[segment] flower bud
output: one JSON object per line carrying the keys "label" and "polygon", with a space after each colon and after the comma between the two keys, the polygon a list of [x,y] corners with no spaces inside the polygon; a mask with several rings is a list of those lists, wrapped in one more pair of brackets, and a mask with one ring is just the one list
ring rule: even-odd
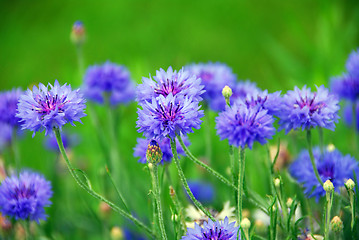
{"label": "flower bud", "polygon": [[240,225],[243,229],[244,230],[248,230],[250,228],[251,224],[250,220],[248,218],[244,218],[241,222]]}
{"label": "flower bud", "polygon": [[292,198],[288,198],[286,203],[287,207],[291,207],[293,203],[293,199]]}
{"label": "flower bud", "polygon": [[119,240],[123,239],[124,236],[123,233],[122,229],[117,226],[114,226],[111,230],[111,239],[114,240]]}
{"label": "flower bud", "polygon": [[80,21],[76,21],[73,26],[72,28],[71,35],[70,37],[72,42],[76,45],[82,45],[84,42],[86,37],[85,30],[83,23]]}
{"label": "flower bud", "polygon": [[334,151],[335,150],[335,146],[333,144],[329,144],[327,147],[327,151],[330,152]]}
{"label": "flower bud", "polygon": [[323,185],[323,189],[328,193],[332,192],[334,190],[334,186],[332,182],[329,180],[327,180]]}
{"label": "flower bud", "polygon": [[151,140],[148,146],[146,154],[146,158],[148,162],[153,164],[157,164],[161,162],[162,158],[163,155],[161,150],[156,140]]}
{"label": "flower bud", "polygon": [[346,185],[347,189],[352,190],[354,189],[355,185],[354,181],[352,179],[348,179],[345,184],[345,187]]}
{"label": "flower bud", "polygon": [[274,181],[274,183],[275,187],[279,188],[281,183],[281,180],[279,178],[275,178]]}
{"label": "flower bud", "polygon": [[172,222],[173,221],[177,221],[178,217],[177,214],[173,214],[171,217]]}
{"label": "flower bud", "polygon": [[343,229],[343,223],[341,219],[337,216],[333,217],[333,218],[330,223],[332,231],[336,233],[340,233]]}
{"label": "flower bud", "polygon": [[222,96],[223,94],[224,98],[229,99],[232,95],[232,89],[230,87],[226,85],[223,89],[222,92]]}

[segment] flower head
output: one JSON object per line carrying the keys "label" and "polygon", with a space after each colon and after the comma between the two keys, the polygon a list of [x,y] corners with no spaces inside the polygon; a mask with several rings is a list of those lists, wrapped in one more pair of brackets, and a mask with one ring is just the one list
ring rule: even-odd
{"label": "flower head", "polygon": [[279,130],[285,129],[286,133],[293,129],[302,128],[302,130],[319,126],[320,127],[334,130],[335,126],[334,123],[338,121],[338,113],[339,107],[337,98],[332,94],[323,86],[317,87],[317,92],[311,92],[311,89],[305,86],[301,89],[295,87],[294,91],[289,91],[283,96],[282,107],[279,115],[280,119],[279,124],[281,125]]}
{"label": "flower head", "polygon": [[[146,153],[148,145],[150,140],[145,139],[141,138],[138,138],[136,147],[134,149],[134,157],[139,157],[139,158],[138,162],[143,163],[147,163],[146,157]],[[173,156],[170,144],[170,139],[168,138],[164,138],[161,140],[157,140],[158,143],[161,150],[163,154],[161,163],[163,164],[165,162],[170,162],[173,157]],[[176,146],[178,155],[185,155],[185,153],[181,146],[176,137]],[[185,145],[188,146],[191,144],[187,138],[188,137],[183,136],[182,139]]]}
{"label": "flower head", "polygon": [[13,89],[13,90],[0,93],[0,122],[2,122],[10,125],[14,127],[19,126],[19,119],[20,118],[16,117],[17,106],[19,99],[19,98],[22,93],[23,92],[19,89]]}
{"label": "flower head", "polygon": [[267,90],[262,91],[258,90],[254,90],[250,92],[245,95],[247,96],[238,99],[237,101],[241,104],[247,105],[247,107],[253,107],[258,106],[264,109],[268,110],[268,114],[275,115],[279,114],[279,113],[281,109],[281,104],[282,100],[280,95],[280,91],[272,93],[269,94]]}
{"label": "flower head", "polygon": [[[336,77],[331,78],[330,88],[331,88],[332,93],[337,95],[338,97],[342,99],[346,99],[354,102],[355,101],[359,99],[359,75],[356,77],[352,75],[348,74],[343,74],[342,76]],[[358,72],[359,74],[359,69]]]}
{"label": "flower head", "polygon": [[274,121],[272,116],[267,113],[267,111],[258,106],[251,107],[253,106],[248,107],[242,104],[235,104],[231,107],[227,106],[225,111],[221,112],[216,119],[216,125],[217,133],[220,137],[221,140],[228,139],[230,145],[244,148],[247,146],[251,149],[254,142],[257,141],[262,144],[266,143],[268,138],[269,139],[273,136],[275,132],[275,128],[273,126]]}
{"label": "flower head", "polygon": [[225,85],[232,86],[235,84],[236,79],[236,75],[232,71],[232,69],[225,64],[217,62],[218,63],[207,62],[209,63],[204,63],[192,64],[185,67],[190,73],[196,76],[201,79],[205,87],[206,92],[202,95],[204,100],[209,106],[212,110],[216,111],[220,111],[224,109],[225,105],[224,99],[222,95],[222,90]]}
{"label": "flower head", "polygon": [[87,70],[84,79],[84,93],[86,98],[97,103],[102,104],[106,101],[106,97],[112,105],[115,105],[123,103],[127,103],[135,99],[135,87],[133,81],[131,80],[130,73],[125,66],[115,64],[108,61],[102,65],[98,65],[90,66]]}
{"label": "flower head", "polygon": [[[353,103],[350,103],[346,105],[343,110],[343,119],[345,124],[349,126],[353,126]],[[359,103],[357,100],[356,102],[356,107],[355,111],[356,123],[355,127],[358,132],[359,129],[359,118],[358,120],[359,114]]]}
{"label": "flower head", "polygon": [[22,129],[28,129],[34,132],[33,137],[36,132],[45,130],[45,136],[54,129],[52,128],[60,128],[67,123],[74,125],[75,121],[81,122],[81,118],[85,116],[84,110],[86,106],[85,101],[79,89],[73,91],[70,85],[65,84],[61,87],[56,79],[54,86],[50,84],[46,86],[40,83],[38,89],[35,85],[32,91],[28,89],[20,98],[18,105],[18,113],[15,115],[20,118],[22,123]]}
{"label": "flower head", "polygon": [[[359,168],[358,164],[354,158],[349,155],[344,156],[337,150],[329,151],[325,151],[321,157],[319,148],[314,148],[313,153],[318,171],[319,174],[322,181],[330,180],[333,184],[336,191],[339,191],[339,187],[344,187],[346,180],[353,177],[353,172],[354,170],[358,176],[359,172]],[[309,197],[316,197],[317,201],[320,197],[325,195],[325,191],[321,185],[318,181],[316,177],[311,163],[309,154],[307,150],[303,150],[299,155],[297,159],[293,162],[289,169],[292,176],[299,182],[303,184],[304,189],[304,193]]]}
{"label": "flower head", "polygon": [[359,77],[359,49],[355,50],[357,51],[354,50],[351,52],[347,60],[346,64],[346,68],[349,74],[354,76]]}
{"label": "flower head", "polygon": [[243,100],[248,94],[252,94],[262,91],[255,85],[257,84],[248,80],[247,80],[245,81],[240,81],[235,84],[232,89],[233,93],[232,97],[230,97],[234,100],[242,98]]}
{"label": "flower head", "polygon": [[137,90],[137,100],[140,104],[144,104],[146,101],[150,101],[154,98],[161,96],[165,98],[169,95],[179,98],[180,95],[183,98],[188,98],[198,102],[202,100],[201,94],[204,93],[204,87],[201,83],[201,79],[197,77],[189,72],[182,69],[179,71],[173,71],[172,67],[169,67],[167,71],[162,70],[156,71],[156,76],[148,78],[142,77],[142,84],[138,85]]}
{"label": "flower head", "polygon": [[48,207],[51,203],[49,200],[53,193],[51,189],[51,183],[48,181],[40,174],[28,171],[22,171],[18,176],[14,175],[5,179],[0,186],[0,212],[7,216],[15,218],[16,220],[21,219],[25,220],[29,219],[33,221],[39,222],[39,220],[46,220],[46,216],[44,207]]}
{"label": "flower head", "polygon": [[188,133],[193,132],[192,128],[200,128],[201,121],[200,118],[203,117],[203,110],[199,110],[200,106],[198,102],[193,102],[189,97],[181,98],[183,97],[178,98],[171,93],[166,96],[160,95],[156,98],[152,98],[152,102],[146,102],[140,106],[144,109],[138,109],[138,116],[137,127],[139,127],[139,132],[143,132],[146,138],[151,139],[161,139],[165,137],[173,138],[178,134],[186,135]]}
{"label": "flower head", "polygon": [[187,229],[187,234],[181,238],[183,239],[181,240],[191,240],[195,239],[202,240],[233,240],[237,239],[237,237],[238,227],[235,227],[235,222],[229,223],[229,221],[227,217],[223,220],[225,221],[221,221],[213,222],[212,220],[208,220],[208,222],[205,222],[202,227],[196,224],[195,225],[194,229],[190,228]]}

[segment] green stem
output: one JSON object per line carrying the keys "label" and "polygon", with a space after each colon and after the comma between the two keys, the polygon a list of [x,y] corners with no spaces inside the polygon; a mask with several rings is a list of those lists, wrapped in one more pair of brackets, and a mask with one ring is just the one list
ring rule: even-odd
{"label": "green stem", "polygon": [[[204,163],[199,160],[195,157],[193,155],[185,145],[183,142],[182,138],[178,135],[176,135],[179,142],[182,148],[185,152],[187,157],[188,157],[195,163],[199,165],[205,169],[210,173],[220,180],[220,181],[224,183],[236,191],[238,191],[237,186],[236,186],[223,176],[219,173]],[[248,190],[248,200],[260,208],[263,212],[268,213],[267,208],[264,204],[255,197],[256,194],[251,190],[247,188]]]}
{"label": "green stem", "polygon": [[139,220],[116,205],[94,191],[94,190],[84,183],[80,179],[68,158],[61,138],[61,134],[59,129],[54,127],[54,131],[60,151],[67,165],[69,171],[71,175],[75,180],[75,182],[89,194],[95,198],[106,203],[114,210],[120,214],[124,217],[134,222],[135,225],[146,232],[149,236],[154,237],[156,236],[153,233],[150,228],[149,228]]}
{"label": "green stem", "polygon": [[173,158],[177,168],[181,182],[190,198],[198,209],[199,209],[213,221],[217,221],[214,218],[203,206],[193,195],[189,187],[183,172],[179,162],[178,157],[176,146],[176,142],[175,139],[171,139],[171,147],[173,155]]}
{"label": "green stem", "polygon": [[309,128],[307,131],[307,139],[308,149],[313,170],[317,179],[319,183],[323,186],[323,183],[319,175],[318,170],[316,166],[314,156],[312,150],[311,134],[311,130]]}
{"label": "green stem", "polygon": [[242,203],[243,191],[243,187],[245,168],[245,148],[242,148],[241,146],[240,150],[239,165],[238,184],[238,188],[237,195],[238,193],[237,200],[237,211],[238,215],[237,220],[238,218],[238,223],[240,223],[242,219]]}
{"label": "green stem", "polygon": [[13,156],[14,164],[17,171],[21,170],[20,169],[20,157],[18,145],[17,136],[17,129],[15,128],[13,128],[12,133],[11,145],[11,149]]}
{"label": "green stem", "polygon": [[273,173],[272,162],[270,154],[270,150],[268,144],[266,144],[267,154],[267,161],[265,161],[265,164],[268,171],[268,175],[269,181],[271,195],[272,193],[273,197],[275,193],[273,181],[274,178]]}
{"label": "green stem", "polygon": [[326,195],[326,204],[325,221],[325,235],[324,240],[329,240],[329,234],[330,220],[330,216],[332,204],[333,198],[333,192],[327,192]]}
{"label": "green stem", "polygon": [[112,184],[116,191],[123,205],[127,211],[129,214],[130,212],[130,211],[124,198],[120,191],[116,185],[108,167],[106,165],[106,171],[110,179]]}
{"label": "green stem", "polygon": [[167,236],[165,230],[163,217],[162,208],[160,197],[159,183],[158,178],[158,167],[156,164],[152,164],[152,167],[149,167],[150,169],[152,179],[152,183],[154,198],[156,202],[157,212],[158,221],[161,235],[161,238],[165,240],[167,239]]}
{"label": "green stem", "polygon": [[210,164],[212,161],[212,149],[211,132],[210,123],[209,110],[207,106],[205,117],[205,140],[206,148],[205,146],[207,160]]}

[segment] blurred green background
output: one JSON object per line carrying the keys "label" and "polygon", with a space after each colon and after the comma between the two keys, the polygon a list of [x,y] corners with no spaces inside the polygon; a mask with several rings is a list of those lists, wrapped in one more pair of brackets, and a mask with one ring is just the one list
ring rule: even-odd
{"label": "blurred green background", "polygon": [[[359,1],[348,1],[309,0],[283,1],[279,0],[255,1],[147,1],[10,1],[0,0],[0,91],[20,86],[24,89],[35,83],[53,83],[56,78],[62,83],[69,83],[76,87],[81,86],[82,80],[78,70],[75,48],[69,38],[73,22],[83,20],[87,34],[87,40],[84,46],[85,66],[109,61],[127,65],[135,82],[140,82],[142,76],[154,75],[157,69],[171,66],[177,69],[191,62],[221,61],[228,64],[240,79],[249,79],[257,83],[259,87],[272,91],[292,89],[296,85],[300,86],[328,85],[329,78],[344,71],[345,61],[349,53],[359,45]],[[33,139],[29,132],[20,141],[20,148],[22,165],[42,172],[54,185],[53,207],[48,208],[49,221],[43,224],[43,235],[55,239],[106,239],[107,229],[115,225],[132,227],[114,213],[105,220],[98,212],[98,202],[77,187],[66,171],[61,171],[61,164],[55,164],[56,154],[47,152],[43,146],[43,134],[37,134]],[[137,105],[132,104],[118,108],[120,141],[119,149],[132,184],[120,182],[131,207],[142,220],[149,222],[145,215],[150,216],[149,177],[144,168],[132,156],[138,134],[135,127]],[[80,144],[73,149],[73,161],[88,172],[96,188],[105,191],[104,160],[89,117],[83,119],[84,124],[76,127],[67,126],[66,130],[80,134]],[[264,149],[255,144],[256,152],[248,153],[248,181],[256,191],[265,196],[267,188],[264,172],[261,168]],[[212,134],[214,167],[225,175],[228,164],[227,141],[220,142],[213,129]],[[333,142],[345,153],[350,153],[353,149],[346,143],[352,139],[349,129],[339,122],[336,133],[325,131],[326,143]],[[204,155],[203,128],[190,135],[192,143],[191,150],[198,156]],[[212,179],[217,188],[218,194],[214,205],[219,209],[230,195],[228,188]],[[187,175],[198,178],[208,176],[186,161],[184,165]],[[298,134],[296,145],[290,147],[294,156],[304,145],[304,137]],[[107,131],[105,110],[95,107]],[[215,113],[210,113],[210,125],[214,128]],[[333,140],[339,136],[347,141]],[[165,218],[169,221],[170,215],[168,210]],[[277,135],[270,144],[276,144]],[[167,194],[167,185],[163,192]]]}

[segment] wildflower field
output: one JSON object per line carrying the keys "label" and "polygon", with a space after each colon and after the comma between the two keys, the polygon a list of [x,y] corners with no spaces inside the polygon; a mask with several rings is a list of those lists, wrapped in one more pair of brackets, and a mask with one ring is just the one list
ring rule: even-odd
{"label": "wildflower field", "polygon": [[355,1],[226,1],[46,1],[0,1],[0,239],[113,239],[181,239],[185,240],[284,239],[359,239],[359,137],[359,3]]}

